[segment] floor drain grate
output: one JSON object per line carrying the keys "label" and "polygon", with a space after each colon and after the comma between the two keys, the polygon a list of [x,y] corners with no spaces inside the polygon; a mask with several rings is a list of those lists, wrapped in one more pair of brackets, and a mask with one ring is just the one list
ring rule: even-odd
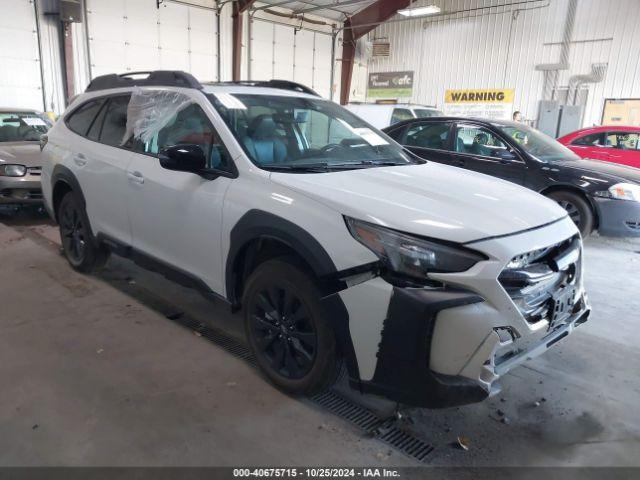
{"label": "floor drain grate", "polygon": [[382,422],[374,413],[369,410],[346,399],[332,391],[328,391],[311,397],[311,401],[320,406],[326,409],[332,413],[352,423],[363,430],[367,433],[373,433],[376,428]]}
{"label": "floor drain grate", "polygon": [[328,391],[311,397],[311,401],[343,419],[348,421],[360,428],[368,435],[381,441],[403,453],[421,462],[425,462],[429,454],[433,451],[434,447],[401,428],[397,427],[397,420],[393,418],[382,420],[370,410],[360,405],[350,401],[333,391]]}
{"label": "floor drain grate", "polygon": [[202,324],[186,315],[180,315],[172,320],[194,331],[226,351],[239,358],[246,361],[252,365],[257,366],[255,359],[248,347],[241,342],[222,332]]}
{"label": "floor drain grate", "polygon": [[414,458],[422,462],[426,461],[427,456],[434,450],[434,447],[411,434],[397,427],[391,427],[386,429],[380,429],[380,434],[376,435],[376,438],[404,453],[404,454]]}
{"label": "floor drain grate", "polygon": [[[394,418],[388,419],[382,419],[369,409],[351,401],[334,391],[331,390],[309,398],[311,402],[361,429],[366,435],[379,440],[402,453],[421,462],[425,462],[427,457],[434,449],[431,445],[421,440],[398,426]],[[206,326],[182,312],[166,315],[166,317],[183,326],[190,329],[235,356],[246,361],[253,366],[257,367],[254,355],[246,345],[225,333],[214,328]]]}

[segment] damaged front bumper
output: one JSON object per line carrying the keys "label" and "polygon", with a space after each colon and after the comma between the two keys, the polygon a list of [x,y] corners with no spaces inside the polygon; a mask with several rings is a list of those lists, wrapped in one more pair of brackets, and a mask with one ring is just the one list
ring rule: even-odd
{"label": "damaged front bumper", "polygon": [[[574,273],[553,277],[550,281],[571,282],[573,291],[570,309],[564,314],[538,319],[520,308],[498,279],[510,260],[523,252],[535,251],[549,244],[549,238],[557,238],[562,245],[574,245],[576,230],[572,222],[567,219],[535,231],[479,243],[473,247],[487,254],[489,259],[460,274],[441,274],[437,279],[447,285],[441,289],[396,287],[377,277],[347,288],[338,294],[344,305],[354,358],[349,369],[353,386],[365,392],[378,394],[405,404],[431,408],[441,408],[478,402],[498,391],[500,377],[516,366],[541,354],[589,318],[590,307],[582,286],[581,263],[575,263]],[[550,308],[563,304],[554,296],[545,300]],[[556,255],[554,259],[576,258],[574,251],[571,255]]]}

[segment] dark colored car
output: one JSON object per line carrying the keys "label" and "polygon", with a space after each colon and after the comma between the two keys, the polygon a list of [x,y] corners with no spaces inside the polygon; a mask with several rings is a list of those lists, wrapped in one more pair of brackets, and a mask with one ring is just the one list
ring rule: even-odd
{"label": "dark colored car", "polygon": [[585,238],[596,228],[602,235],[623,236],[640,236],[640,169],[615,164],[583,159],[555,140],[530,127],[516,122],[450,117],[437,117],[426,119],[413,119],[391,126],[384,130],[388,135],[414,153],[424,159],[459,167],[496,177],[525,186],[555,200],[566,209]]}

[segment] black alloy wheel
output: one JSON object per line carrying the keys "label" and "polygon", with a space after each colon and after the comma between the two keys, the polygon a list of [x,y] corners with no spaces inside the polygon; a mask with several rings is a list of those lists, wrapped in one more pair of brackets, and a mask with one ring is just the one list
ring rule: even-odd
{"label": "black alloy wheel", "polygon": [[61,241],[64,253],[68,261],[73,268],[84,273],[89,273],[97,270],[104,266],[109,256],[109,252],[104,245],[98,243],[93,235],[85,209],[83,204],[74,192],[69,192],[64,195],[59,205],[57,212]]}
{"label": "black alloy wheel", "polygon": [[81,212],[75,202],[71,201],[62,202],[60,209],[59,217],[62,245],[66,255],[70,262],[75,265],[80,265],[83,261],[85,256],[88,236]]}
{"label": "black alloy wheel", "polygon": [[255,336],[257,346],[273,371],[288,379],[299,379],[305,377],[311,370],[314,364],[317,350],[317,333],[313,322],[300,298],[287,285],[280,285],[259,291],[255,302],[252,306],[251,319],[251,327]]}
{"label": "black alloy wheel", "polygon": [[597,222],[593,211],[587,199],[580,194],[569,191],[556,191],[548,194],[548,197],[557,202],[568,214],[571,219],[575,224],[580,232],[582,237],[585,238],[589,236],[593,230]]}
{"label": "black alloy wheel", "polygon": [[562,200],[558,202],[560,206],[566,210],[570,217],[580,230],[582,220],[580,212],[576,206],[570,202],[566,200]]}
{"label": "black alloy wheel", "polygon": [[343,361],[337,347],[334,321],[322,301],[323,295],[316,282],[314,275],[295,257],[284,256],[263,262],[250,274],[243,289],[242,305],[244,312],[244,323],[247,339],[258,365],[271,382],[287,393],[311,395],[327,390],[337,381],[342,371]]}

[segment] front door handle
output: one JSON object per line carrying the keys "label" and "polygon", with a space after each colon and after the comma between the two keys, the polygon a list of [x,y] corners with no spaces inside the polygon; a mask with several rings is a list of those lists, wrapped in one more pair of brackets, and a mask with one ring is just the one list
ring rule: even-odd
{"label": "front door handle", "polygon": [[466,166],[466,161],[463,159],[456,159],[454,162],[454,164],[455,166],[464,167]]}
{"label": "front door handle", "polygon": [[75,156],[73,160],[75,164],[79,167],[84,167],[87,163],[86,157],[82,154],[80,153]]}
{"label": "front door handle", "polygon": [[128,177],[131,182],[139,184],[143,184],[144,182],[144,177],[139,171],[135,171],[133,172],[127,172]]}

